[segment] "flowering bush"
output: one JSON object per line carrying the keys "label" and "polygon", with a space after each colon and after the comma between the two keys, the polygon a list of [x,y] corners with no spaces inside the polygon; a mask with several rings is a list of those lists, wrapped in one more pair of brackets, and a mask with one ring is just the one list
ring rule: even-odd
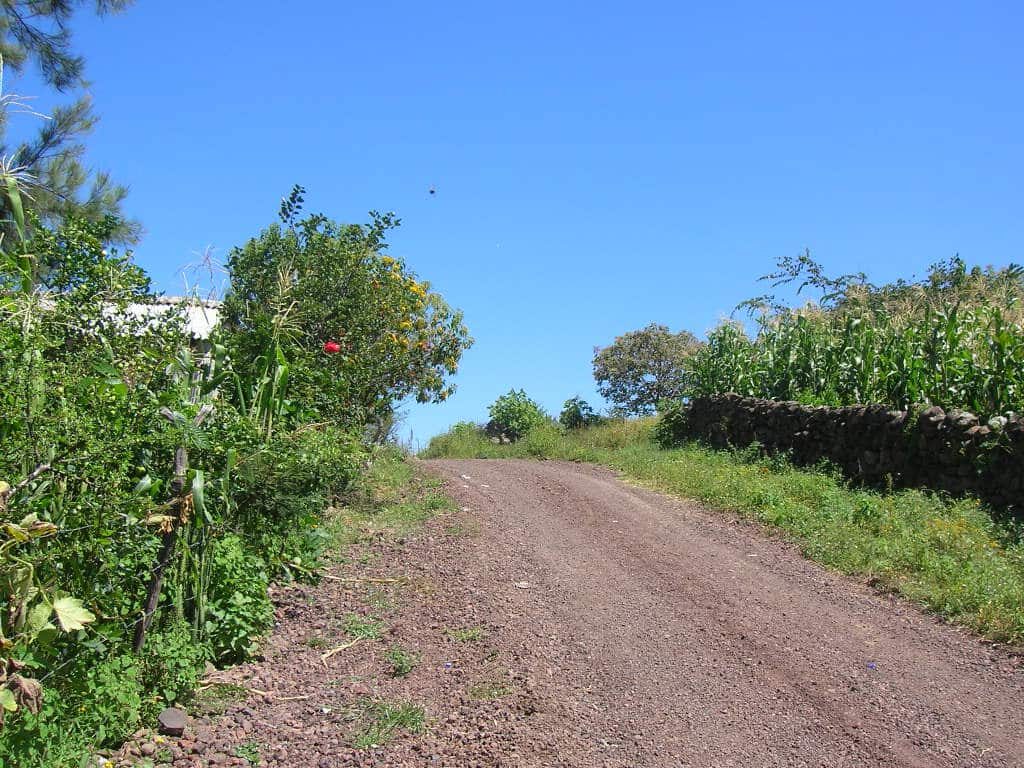
{"label": "flowering bush", "polygon": [[399,223],[392,215],[374,215],[367,225],[343,225],[317,215],[295,222],[292,208],[284,223],[271,226],[230,255],[231,284],[224,306],[225,339],[237,369],[254,377],[260,373],[259,363],[276,347],[289,363],[288,395],[295,420],[330,421],[357,428],[390,415],[396,402],[410,396],[421,402],[440,402],[455,390],[449,379],[456,371],[462,352],[472,343],[459,311],[453,310],[397,258],[385,254],[385,233]]}

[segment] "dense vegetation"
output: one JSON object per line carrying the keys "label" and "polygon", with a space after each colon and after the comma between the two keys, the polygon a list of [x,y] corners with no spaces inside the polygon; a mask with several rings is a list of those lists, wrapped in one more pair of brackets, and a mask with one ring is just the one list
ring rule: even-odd
{"label": "dense vegetation", "polygon": [[1024,304],[1024,270],[1018,267],[968,270],[960,259],[934,266],[925,280],[872,287],[859,276],[828,279],[808,256],[783,261],[781,271],[769,276],[778,282],[798,280],[823,292],[819,301],[798,309],[786,308],[767,296],[746,304],[761,310],[758,333],[751,339],[737,323],[719,325],[687,363],[690,377],[689,395],[734,392],[741,395],[833,405],[880,403],[899,408],[930,404],[969,410],[985,418],[1024,408]]}
{"label": "dense vegetation", "polygon": [[325,514],[374,455],[366,435],[379,435],[397,400],[410,394],[439,399],[451,391],[447,379],[469,341],[459,316],[399,261],[386,255],[379,218],[364,226],[340,226],[320,216],[272,226],[234,253],[224,324],[207,343],[189,337],[178,311],[141,315],[128,309],[153,302],[148,277],[130,258],[107,247],[119,224],[71,219],[52,229],[26,210],[16,179],[3,186],[17,236],[0,255],[0,590],[0,766],[76,766],[93,748],[125,738],[167,703],[188,698],[204,664],[244,660],[273,618],[266,587],[272,578],[312,578],[326,541]]}
{"label": "dense vegetation", "polygon": [[622,471],[626,477],[658,490],[673,493],[741,514],[780,531],[797,543],[806,555],[834,569],[865,578],[877,587],[896,591],[940,615],[971,628],[996,641],[1024,642],[1024,545],[1015,529],[995,522],[985,508],[974,499],[949,500],[918,490],[885,493],[849,487],[840,476],[826,469],[812,470],[794,468],[781,457],[764,457],[758,450],[723,451],[692,444],[664,451],[652,439],[655,419],[609,421],[591,429],[564,430],[550,423],[540,425],[515,444],[495,444],[473,424],[461,424],[432,440],[422,456],[429,458],[541,458],[596,462]]}

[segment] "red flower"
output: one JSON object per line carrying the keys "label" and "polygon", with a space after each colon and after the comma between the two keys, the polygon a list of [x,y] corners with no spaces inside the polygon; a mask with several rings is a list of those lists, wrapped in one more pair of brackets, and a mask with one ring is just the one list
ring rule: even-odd
{"label": "red flower", "polygon": [[332,340],[326,342],[323,346],[323,351],[327,354],[335,354],[341,351],[341,345],[337,342]]}

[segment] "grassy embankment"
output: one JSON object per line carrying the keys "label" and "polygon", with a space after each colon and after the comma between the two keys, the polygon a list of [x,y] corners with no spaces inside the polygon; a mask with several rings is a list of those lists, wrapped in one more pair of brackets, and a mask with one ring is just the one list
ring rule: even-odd
{"label": "grassy embankment", "polygon": [[613,423],[566,434],[551,426],[540,427],[514,445],[496,445],[466,424],[432,440],[423,458],[545,458],[595,462],[620,471],[628,478],[652,489],[702,501],[712,507],[734,511],[784,533],[811,559],[909,598],[948,620],[967,626],[993,641],[1024,644],[1024,540],[1020,528],[997,522],[983,505],[972,499],[953,500],[915,489],[886,493],[851,487],[835,473],[795,468],[778,459],[760,457],[753,452],[716,451],[697,444],[662,451],[650,438],[652,420]]}
{"label": "grassy embankment", "polygon": [[330,511],[326,525],[332,543],[331,550],[344,560],[354,545],[373,540],[380,532],[391,538],[401,537],[416,529],[436,514],[454,509],[454,503],[443,493],[440,480],[425,475],[397,449],[384,449],[357,479],[347,495],[345,504]]}

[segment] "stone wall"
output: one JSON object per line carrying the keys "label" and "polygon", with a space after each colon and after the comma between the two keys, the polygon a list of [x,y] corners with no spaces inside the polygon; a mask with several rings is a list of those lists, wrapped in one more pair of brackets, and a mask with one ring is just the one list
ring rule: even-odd
{"label": "stone wall", "polygon": [[769,451],[788,451],[796,463],[807,465],[827,460],[841,467],[848,476],[871,485],[921,486],[954,494],[972,493],[997,506],[1020,514],[1024,492],[1024,419],[997,417],[984,424],[974,415],[963,411],[946,412],[935,406],[917,412],[895,411],[884,406],[814,407],[797,403],[747,398],[729,394],[695,399],[676,413],[667,415],[660,432],[666,441],[695,437],[717,447],[747,446],[756,441]]}

